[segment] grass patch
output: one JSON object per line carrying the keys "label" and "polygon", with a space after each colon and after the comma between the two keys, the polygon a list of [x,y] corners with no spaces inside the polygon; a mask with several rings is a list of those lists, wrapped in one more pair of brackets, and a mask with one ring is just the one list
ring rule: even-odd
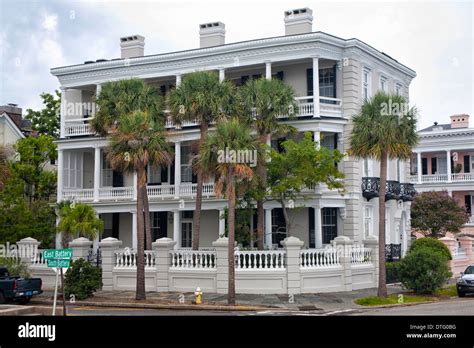
{"label": "grass patch", "polygon": [[409,295],[401,294],[403,297],[399,299],[399,294],[393,294],[385,298],[376,296],[372,296],[360,298],[355,300],[356,304],[364,306],[375,306],[388,305],[401,304],[423,302],[427,302],[435,300],[431,297],[420,296],[414,295]]}
{"label": "grass patch", "polygon": [[434,294],[437,296],[444,297],[456,297],[457,295],[456,285],[449,285],[436,291],[435,292]]}

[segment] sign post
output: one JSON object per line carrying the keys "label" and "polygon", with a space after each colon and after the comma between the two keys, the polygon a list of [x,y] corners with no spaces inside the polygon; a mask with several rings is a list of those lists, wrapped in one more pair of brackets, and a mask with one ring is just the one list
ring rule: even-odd
{"label": "sign post", "polygon": [[71,259],[73,255],[73,251],[70,247],[66,249],[47,249],[43,251],[43,257],[47,262],[48,267],[56,269],[56,277],[54,297],[53,307],[53,311],[52,315],[55,316],[56,310],[57,297],[58,287],[59,274],[61,273],[63,304],[63,315],[67,315],[66,314],[64,291],[64,287],[63,268],[69,268]]}

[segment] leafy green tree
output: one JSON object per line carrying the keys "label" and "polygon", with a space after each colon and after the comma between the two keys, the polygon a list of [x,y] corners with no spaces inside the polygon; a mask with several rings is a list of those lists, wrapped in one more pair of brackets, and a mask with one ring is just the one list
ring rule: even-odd
{"label": "leafy green tree", "polygon": [[448,261],[452,259],[451,253],[448,247],[441,241],[435,238],[429,237],[421,238],[417,239],[411,243],[410,247],[409,252],[413,252],[419,249],[427,249],[433,252],[438,253],[444,256]]}
{"label": "leafy green tree", "polygon": [[468,220],[468,216],[465,209],[459,206],[455,199],[449,196],[448,191],[437,192],[433,191],[431,192],[424,192],[417,195],[416,196],[411,207],[411,226],[428,237],[438,238],[443,237],[448,231],[455,234],[461,232],[461,229]]}
{"label": "leafy green tree", "polygon": [[287,140],[282,143],[283,150],[281,153],[272,149],[271,160],[267,165],[268,171],[268,184],[270,195],[281,204],[285,221],[287,235],[291,236],[291,226],[288,214],[288,207],[286,203],[289,200],[295,200],[299,198],[303,198],[302,190],[306,188],[314,188],[321,183],[327,185],[329,189],[343,189],[343,183],[341,179],[344,177],[344,173],[339,172],[335,164],[343,159],[343,155],[337,150],[332,151],[324,147],[320,147],[312,140],[312,136],[310,132],[306,132],[303,139],[298,142],[291,140]]}
{"label": "leafy green tree", "polygon": [[2,190],[5,184],[5,181],[9,178],[10,174],[10,167],[8,161],[7,148],[4,146],[0,146],[0,190]]}
{"label": "leafy green tree", "polygon": [[[286,124],[278,122],[281,115],[288,115],[291,119],[297,113],[297,106],[294,99],[295,93],[292,87],[276,79],[269,80],[265,79],[260,79],[256,80],[250,80],[238,90],[246,115],[252,115],[248,120],[256,132],[260,144],[263,148],[272,135],[281,136],[295,132],[294,128]],[[263,204],[267,194],[266,189],[267,177],[266,166],[267,156],[261,156],[258,159],[254,182],[257,210],[257,244],[259,249],[262,250],[264,245],[264,211]]]}
{"label": "leafy green tree", "polygon": [[118,126],[111,135],[107,149],[107,158],[110,163],[112,168],[124,172],[135,172],[137,176],[137,215],[137,282],[136,299],[141,300],[145,299],[144,247],[145,242],[144,233],[145,216],[149,217],[149,213],[144,212],[144,200],[143,196],[146,195],[146,170],[147,166],[153,164],[158,165],[169,164],[171,159],[169,152],[169,148],[164,135],[163,126],[160,122],[155,122],[147,112],[135,112],[120,117]]}
{"label": "leafy green tree", "polygon": [[[195,72],[184,76],[180,85],[169,94],[169,106],[174,122],[179,125],[186,121],[197,121],[200,128],[200,132],[199,149],[207,137],[208,131],[210,124],[228,116],[233,114],[233,111],[237,104],[236,99],[235,86],[227,80],[219,81],[218,73],[213,72],[204,71],[200,72]],[[199,249],[199,244],[201,224],[202,191],[205,168],[201,168],[200,164],[194,164],[193,167],[197,176],[196,205],[193,216],[192,246],[193,250]]]}
{"label": "leafy green tree", "polygon": [[[96,214],[93,207],[89,205],[80,203],[73,203],[69,204],[64,204],[59,207],[59,216],[60,220],[57,229],[57,231],[70,238],[75,238],[84,237],[93,240],[103,232],[103,222]],[[67,247],[67,243],[63,243],[63,247]],[[64,238],[63,241],[67,241]]]}
{"label": "leafy green tree", "polygon": [[55,90],[54,95],[49,93],[44,93],[40,94],[42,101],[44,105],[44,108],[38,111],[35,111],[31,109],[27,109],[25,118],[32,122],[32,128],[42,135],[46,135],[50,136],[54,138],[58,138],[60,130],[60,115],[61,97],[61,93],[57,90]]}
{"label": "leafy green tree", "polygon": [[244,161],[240,161],[235,157],[225,155],[226,148],[236,152],[241,151],[257,151],[258,145],[252,136],[250,130],[245,123],[242,123],[236,118],[228,120],[223,120],[217,123],[215,130],[211,132],[201,147],[199,158],[200,164],[205,168],[215,168],[216,178],[216,183],[214,189],[216,196],[220,197],[224,195],[228,198],[228,239],[229,243],[228,252],[229,267],[228,288],[228,302],[231,306],[235,304],[235,256],[234,252],[235,238],[236,181],[249,180],[253,177],[253,171],[249,164]]}
{"label": "leafy green tree", "polygon": [[410,159],[413,147],[417,144],[418,138],[416,131],[416,123],[417,111],[415,107],[408,108],[404,97],[397,95],[390,95],[380,90],[371,98],[364,101],[358,114],[352,117],[353,128],[350,137],[350,146],[348,153],[356,158],[372,158],[380,162],[380,173],[379,207],[378,211],[379,217],[379,269],[378,296],[387,297],[385,257],[385,200],[387,173],[387,159]]}

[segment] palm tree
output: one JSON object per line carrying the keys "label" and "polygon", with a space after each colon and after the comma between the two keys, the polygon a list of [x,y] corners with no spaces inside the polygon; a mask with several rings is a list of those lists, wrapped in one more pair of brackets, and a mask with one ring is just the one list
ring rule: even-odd
{"label": "palm tree", "polygon": [[226,149],[237,151],[258,151],[258,144],[251,134],[250,129],[245,123],[240,122],[237,118],[229,119],[223,120],[217,124],[215,131],[212,132],[202,146],[200,152],[199,161],[204,168],[215,168],[216,178],[216,183],[214,189],[217,197],[221,197],[224,193],[228,200],[228,258],[229,262],[228,281],[228,304],[235,305],[235,255],[234,251],[235,241],[236,180],[240,181],[251,179],[253,175],[253,171],[249,163],[239,162],[231,158],[224,155]]}
{"label": "palm tree", "polygon": [[[91,122],[92,129],[98,134],[102,136],[106,136],[113,133],[116,129],[122,116],[138,111],[142,111],[147,113],[153,122],[165,123],[164,108],[164,102],[157,89],[147,84],[141,79],[128,79],[103,84],[100,95],[96,96],[96,102],[98,110],[94,118]],[[146,184],[141,195],[143,199],[146,248],[151,249],[152,240],[148,199]]]}
{"label": "palm tree", "polygon": [[[276,79],[271,80],[264,79],[250,80],[240,89],[240,97],[243,103],[246,115],[252,115],[249,120],[256,132],[260,144],[263,148],[272,135],[282,136],[296,131],[293,127],[286,124],[279,123],[279,116],[286,115],[290,118],[294,117],[297,107],[294,99],[295,95],[293,88]],[[257,196],[257,243],[258,249],[262,250],[264,246],[264,210],[263,206],[266,193],[267,180],[266,165],[267,156],[260,156],[257,163],[256,172],[255,185],[258,191]]]}
{"label": "palm tree", "polygon": [[379,215],[379,275],[378,296],[387,297],[386,280],[385,257],[385,200],[387,173],[387,160],[392,159],[401,159],[405,160],[410,158],[412,151],[418,140],[416,132],[416,123],[417,111],[415,107],[408,108],[404,97],[397,95],[389,95],[383,92],[378,92],[372,98],[365,101],[361,107],[359,113],[352,117],[353,127],[350,139],[349,155],[359,158],[373,158],[380,162]]}
{"label": "palm tree", "polygon": [[120,117],[118,125],[110,137],[110,142],[108,147],[107,156],[112,168],[118,170],[125,172],[135,172],[137,176],[137,277],[137,281],[136,300],[146,299],[145,290],[144,255],[145,246],[144,229],[144,215],[144,195],[146,195],[146,169],[148,165],[153,164],[157,165],[168,164],[170,160],[168,145],[165,139],[163,127],[161,123],[156,121],[146,112],[135,112]]}
{"label": "palm tree", "polygon": [[[218,73],[206,71],[192,73],[183,77],[181,84],[169,94],[169,106],[171,114],[175,123],[179,125],[186,121],[198,122],[200,129],[199,149],[207,137],[209,125],[230,114],[232,109],[236,105],[235,100],[236,93],[234,85],[228,81],[219,81]],[[199,249],[199,244],[201,220],[202,192],[205,168],[203,168],[199,165],[192,165],[197,175],[196,207],[194,211],[193,222],[192,245],[193,250]],[[181,163],[175,163],[176,167]]]}
{"label": "palm tree", "polygon": [[58,205],[58,209],[60,220],[57,228],[58,232],[63,233],[63,247],[67,247],[68,238],[73,238],[84,237],[93,240],[101,233],[103,232],[103,221],[97,217],[95,212],[92,206],[85,204],[78,203],[77,205],[70,202],[66,202]]}

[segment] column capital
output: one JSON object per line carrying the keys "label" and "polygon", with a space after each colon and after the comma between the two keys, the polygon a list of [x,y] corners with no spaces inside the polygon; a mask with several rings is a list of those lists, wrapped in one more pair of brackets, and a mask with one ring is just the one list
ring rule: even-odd
{"label": "column capital", "polygon": [[310,58],[314,59],[313,60],[317,59],[318,60],[321,58],[319,54],[313,54],[315,55],[311,55]]}

